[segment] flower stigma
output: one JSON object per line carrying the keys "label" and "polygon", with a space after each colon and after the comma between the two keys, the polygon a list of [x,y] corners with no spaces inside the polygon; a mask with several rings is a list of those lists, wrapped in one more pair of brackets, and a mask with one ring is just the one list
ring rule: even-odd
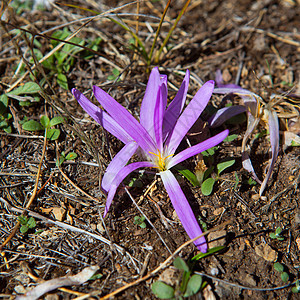
{"label": "flower stigma", "polygon": [[151,152],[148,153],[155,155],[158,159],[156,162],[157,166],[157,168],[161,171],[166,171],[166,165],[165,160],[170,157],[174,155],[175,154],[171,154],[165,157],[162,156],[160,151],[157,148],[158,154]]}

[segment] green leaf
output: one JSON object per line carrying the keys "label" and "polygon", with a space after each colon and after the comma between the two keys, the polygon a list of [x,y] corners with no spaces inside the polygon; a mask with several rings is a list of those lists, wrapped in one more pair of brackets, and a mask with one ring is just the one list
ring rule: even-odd
{"label": "green leaf", "polygon": [[7,121],[5,120],[4,120],[0,122],[0,128],[6,128],[8,125]]}
{"label": "green leaf", "polygon": [[200,184],[195,174],[191,172],[191,171],[180,166],[176,166],[176,170],[191,182],[191,184],[195,187],[200,185]]}
{"label": "green leaf", "polygon": [[28,227],[27,225],[22,225],[20,228],[20,232],[24,234],[25,233],[27,232],[29,228]]}
{"label": "green leaf", "polygon": [[68,153],[68,155],[64,158],[67,160],[73,160],[77,158],[77,154],[75,152],[72,152]]}
{"label": "green leaf", "polygon": [[21,225],[26,225],[28,221],[28,218],[25,216],[20,216],[18,217],[18,221],[19,221]]}
{"label": "green leaf", "polygon": [[68,90],[68,85],[67,78],[64,74],[60,73],[57,76],[57,82],[63,89]]}
{"label": "green leaf", "polygon": [[189,272],[190,271],[188,266],[182,258],[178,257],[175,258],[173,263],[176,268],[180,270],[182,270],[186,272]]}
{"label": "green leaf", "polygon": [[20,106],[25,107],[31,106],[32,102],[30,101],[20,101],[19,104]]}
{"label": "green leaf", "polygon": [[57,167],[61,165],[65,160],[65,158],[62,154],[59,158],[60,159],[56,161],[56,165]]}
{"label": "green leaf", "polygon": [[161,299],[172,299],[174,296],[174,289],[170,286],[161,281],[157,281],[152,284],[152,290],[155,295],[156,296]]}
{"label": "green leaf", "polygon": [[138,225],[142,228],[146,228],[146,224],[147,223],[143,222],[142,223]]}
{"label": "green leaf", "polygon": [[239,136],[235,134],[233,134],[228,136],[224,139],[224,142],[230,142],[237,138]]}
{"label": "green leaf", "polygon": [[58,129],[48,129],[47,132],[47,139],[52,140],[50,141],[57,140],[59,138],[60,134],[60,130]]}
{"label": "green leaf", "polygon": [[276,262],[275,264],[274,262],[274,269],[279,272],[283,272],[284,270],[284,266],[280,263]]}
{"label": "green leaf", "polygon": [[28,94],[32,94],[37,93],[41,90],[38,84],[34,82],[28,82],[21,86],[6,94],[9,95],[15,95]]}
{"label": "green leaf", "polygon": [[36,222],[34,218],[32,217],[30,217],[27,223],[27,225],[29,228],[33,228],[36,227]]}
{"label": "green leaf", "polygon": [[218,175],[227,168],[231,167],[235,162],[235,160],[233,159],[231,160],[225,161],[218,164],[217,165]]}
{"label": "green leaf", "polygon": [[250,177],[247,181],[247,184],[252,185],[256,185],[257,183],[255,180]]}
{"label": "green leaf", "polygon": [[284,283],[287,283],[289,280],[289,276],[287,272],[282,272],[281,274],[281,278]]}
{"label": "green leaf", "polygon": [[208,168],[204,173],[203,178],[204,180],[208,178],[212,173],[214,170],[214,166],[212,166]]}
{"label": "green leaf", "polygon": [[134,216],[134,224],[139,225],[141,222],[141,218],[138,216]]}
{"label": "green leaf", "polygon": [[184,297],[189,297],[196,294],[200,289],[202,284],[202,276],[195,274],[194,273],[188,282],[187,286],[186,291],[184,294]]}
{"label": "green leaf", "polygon": [[0,101],[0,115],[1,115],[6,111],[8,104],[8,99],[7,95],[3,94],[2,96],[1,94]]}
{"label": "green leaf", "polygon": [[292,140],[291,143],[291,144],[292,147],[296,147],[300,146],[300,143],[295,142],[297,141]]}
{"label": "green leaf", "polygon": [[55,117],[50,120],[49,128],[50,127],[63,123],[64,119],[62,117],[58,116]]}
{"label": "green leaf", "polygon": [[299,293],[300,291],[300,284],[298,279],[295,283],[295,287],[292,288],[292,292],[295,293]]}
{"label": "green leaf", "polygon": [[200,153],[204,156],[210,156],[214,155],[215,151],[218,147],[215,146],[215,147],[210,148]]}
{"label": "green leaf", "polygon": [[276,235],[280,235],[282,231],[283,230],[279,227],[277,227],[275,231],[275,232]]}
{"label": "green leaf", "polygon": [[234,186],[234,190],[236,190],[239,183],[239,179],[236,171],[235,173],[235,179],[236,181]]}
{"label": "green leaf", "polygon": [[48,128],[49,127],[50,119],[45,115],[43,115],[40,120],[40,123],[45,127],[43,128]]}
{"label": "green leaf", "polygon": [[12,133],[12,127],[10,126],[6,126],[8,127],[4,127],[3,130],[7,133]]}
{"label": "green leaf", "polygon": [[201,191],[203,195],[207,196],[211,194],[212,192],[215,181],[213,178],[209,178],[207,179],[202,183],[201,187]]}
{"label": "green leaf", "polygon": [[99,273],[100,274],[95,274],[88,280],[94,280],[99,279],[103,277],[103,275]]}
{"label": "green leaf", "polygon": [[213,254],[219,251],[224,249],[226,247],[224,246],[216,246],[218,247],[214,247],[210,249],[207,249],[209,250],[205,253],[199,253],[192,258],[192,260],[199,260],[203,258]]}
{"label": "green leaf", "polygon": [[22,126],[23,129],[29,131],[35,131],[44,130],[44,127],[38,122],[34,120],[30,120],[26,122],[25,122]]}

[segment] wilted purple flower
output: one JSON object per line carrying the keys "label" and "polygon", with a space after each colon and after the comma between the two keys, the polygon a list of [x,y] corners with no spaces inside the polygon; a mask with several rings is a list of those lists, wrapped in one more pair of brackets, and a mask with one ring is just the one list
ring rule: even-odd
{"label": "wilted purple flower", "polygon": [[[75,89],[71,91],[83,109],[108,131],[122,141],[125,145],[114,158],[107,168],[102,181],[102,188],[108,194],[104,216],[108,211],[118,187],[125,177],[133,171],[139,168],[150,167],[157,169],[177,214],[190,238],[194,238],[202,234],[200,227],[186,198],[170,169],[184,160],[218,144],[228,135],[228,129],[207,140],[175,154],[177,148],[188,131],[199,117],[210,98],[214,88],[214,81],[206,82],[190,102],[186,109],[182,112],[188,88],[189,76],[188,70],[182,84],[176,96],[167,108],[167,76],[159,73],[158,68],[154,68],[151,72],[140,111],[140,123],[135,119],[126,109],[99,87],[94,86],[94,94],[96,98],[106,111],[105,112],[93,104],[81,93]],[[207,252],[207,246],[204,236],[194,242],[201,252]],[[136,152],[142,157],[143,161],[127,164],[132,156]]]}
{"label": "wilted purple flower", "polygon": [[[269,103],[265,104],[262,98],[258,95],[248,90],[232,84],[224,85],[222,82],[222,76],[219,71],[217,74],[217,78],[218,87],[214,89],[214,93],[221,94],[235,94],[241,97],[245,105],[239,105],[223,108],[217,111],[217,112],[209,121],[210,127],[216,127],[220,125],[230,118],[238,114],[245,112],[247,113],[247,129],[243,138],[242,147],[242,153],[243,167],[252,174],[252,177],[261,185],[259,193],[262,195],[270,178],[276,161],[278,156],[279,148],[279,123],[277,114],[273,107],[275,105],[271,100]],[[260,181],[255,172],[250,159],[249,154],[246,149],[247,142],[250,136],[257,126],[261,121],[268,126],[270,136],[271,150],[271,159],[268,170],[263,182]]]}

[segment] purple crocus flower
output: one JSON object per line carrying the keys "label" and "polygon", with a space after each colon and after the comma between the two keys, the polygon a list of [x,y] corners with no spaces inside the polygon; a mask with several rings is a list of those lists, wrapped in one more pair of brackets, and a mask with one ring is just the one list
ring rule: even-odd
{"label": "purple crocus flower", "polygon": [[[107,168],[102,180],[102,188],[107,194],[104,216],[107,214],[117,189],[125,177],[136,169],[145,167],[156,168],[168,193],[173,206],[187,233],[191,239],[201,235],[202,231],[184,194],[170,169],[181,162],[197,154],[222,142],[228,134],[228,129],[200,143],[178,153],[175,152],[185,135],[199,117],[211,97],[214,87],[214,81],[209,81],[203,85],[182,113],[188,88],[189,76],[188,70],[182,84],[176,96],[167,108],[167,76],[160,74],[158,68],[154,68],[151,72],[140,111],[140,123],[135,119],[126,109],[99,87],[94,86],[94,95],[105,110],[104,111],[90,102],[85,96],[76,89],[72,89],[72,93],[84,110],[108,131],[122,141],[125,145],[113,159]],[[207,252],[207,244],[203,236],[194,242],[201,252]],[[136,153],[140,155],[142,161],[127,164],[130,159]]]}

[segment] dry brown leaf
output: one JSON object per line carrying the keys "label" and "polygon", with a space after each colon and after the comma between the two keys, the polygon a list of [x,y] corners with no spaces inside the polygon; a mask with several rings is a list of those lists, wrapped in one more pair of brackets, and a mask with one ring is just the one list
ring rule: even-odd
{"label": "dry brown leaf", "polygon": [[257,246],[256,245],[255,250],[256,254],[261,257],[268,261],[273,262],[275,262],[277,259],[278,255],[276,251],[271,248],[268,244],[262,244]]}
{"label": "dry brown leaf", "polygon": [[33,289],[30,291],[26,293],[26,295],[18,296],[17,295],[16,300],[33,300],[37,299],[46,293],[56,289],[63,286],[80,285],[84,283],[88,280],[98,271],[99,267],[97,266],[91,266],[82,270],[82,271],[75,275],[71,276],[66,276],[46,281],[38,285]]}

